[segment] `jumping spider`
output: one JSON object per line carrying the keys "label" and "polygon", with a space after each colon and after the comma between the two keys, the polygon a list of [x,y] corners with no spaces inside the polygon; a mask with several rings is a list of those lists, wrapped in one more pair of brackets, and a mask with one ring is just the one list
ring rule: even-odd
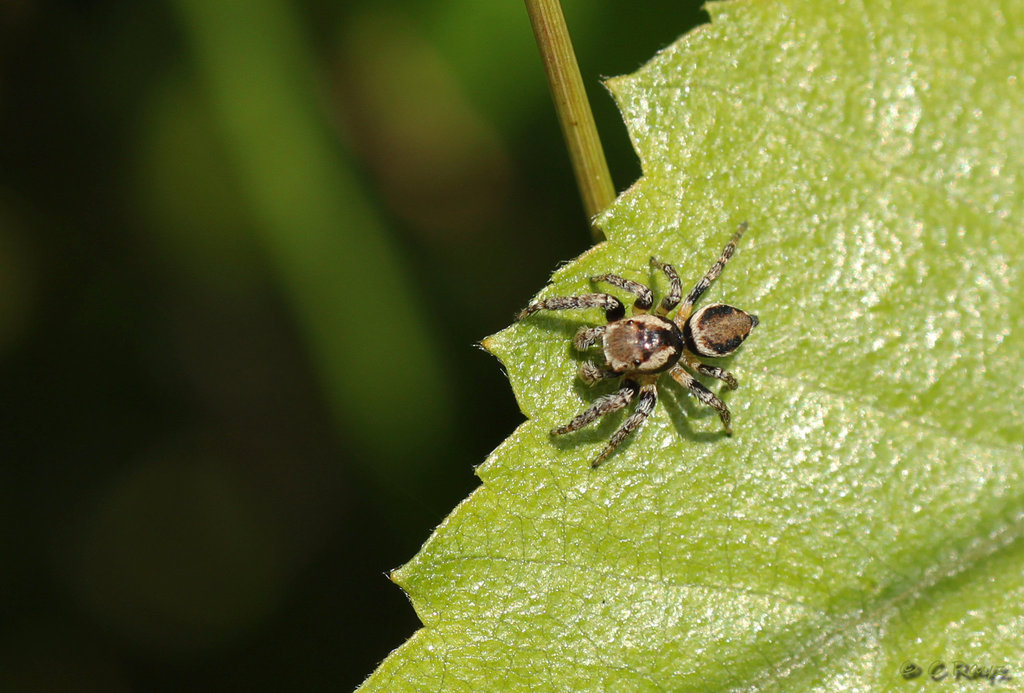
{"label": "jumping spider", "polygon": [[626,419],[592,463],[595,468],[652,413],[657,400],[657,380],[665,371],[699,400],[718,411],[726,435],[731,435],[730,412],[724,403],[685,369],[721,380],[730,388],[738,387],[735,377],[726,370],[700,362],[699,357],[724,357],[736,351],[759,321],[757,316],[721,303],[711,304],[693,312],[693,305],[721,273],[747,226],[743,222],[716,261],[688,295],[672,321],[667,316],[681,301],[681,284],[675,268],[652,257],[651,266],[664,272],[670,280],[670,290],[652,315],[653,295],[648,286],[611,274],[592,277],[591,281],[609,284],[636,295],[631,317],[626,318],[624,304],[618,299],[605,293],[550,298],[531,304],[519,314],[518,320],[536,312],[597,307],[605,311],[607,325],[581,328],[574,337],[574,346],[581,352],[601,342],[607,368],[588,360],[580,366],[579,376],[588,386],[603,380],[622,377],[621,387],[617,392],[601,397],[567,424],[552,430],[552,435],[562,435],[579,429],[610,413],[620,410],[636,399],[635,411]]}

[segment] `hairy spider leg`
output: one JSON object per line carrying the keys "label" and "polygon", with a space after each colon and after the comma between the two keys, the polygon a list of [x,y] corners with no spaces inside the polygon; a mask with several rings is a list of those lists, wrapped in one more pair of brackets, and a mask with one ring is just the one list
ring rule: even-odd
{"label": "hairy spider leg", "polygon": [[685,370],[677,365],[670,370],[669,374],[681,385],[694,395],[702,403],[715,409],[718,413],[722,422],[724,430],[727,435],[732,435],[731,426],[731,415],[724,402],[715,395]]}
{"label": "hairy spider leg", "polygon": [[551,435],[561,435],[575,431],[595,421],[605,415],[617,411],[630,403],[640,389],[638,383],[632,380],[624,380],[621,387],[617,392],[603,396],[594,401],[592,405],[575,417],[568,423],[551,431]]}
{"label": "hairy spider leg", "polygon": [[622,319],[625,314],[625,308],[621,301],[611,295],[602,293],[592,293],[578,296],[556,297],[545,299],[532,304],[519,313],[517,319],[522,319],[541,310],[556,311],[554,310],[582,309],[596,307],[604,310],[608,322],[613,322]]}
{"label": "hairy spider leg", "polygon": [[668,277],[670,281],[670,290],[668,294],[664,296],[655,314],[664,318],[670,311],[678,305],[681,298],[681,283],[674,267],[670,264],[662,262],[653,257],[649,259],[651,266],[664,272]]}
{"label": "hairy spider leg", "polygon": [[725,382],[726,386],[731,389],[737,389],[738,383],[734,375],[728,371],[719,367],[707,364],[700,361],[693,355],[688,352],[684,351],[681,358],[685,366],[695,371],[700,374],[715,378]]}
{"label": "hairy spider leg", "polygon": [[596,468],[631,434],[644,423],[655,407],[657,400],[657,391],[655,383],[647,383],[640,388],[636,406],[633,412],[613,435],[604,449],[591,463],[592,468]]}
{"label": "hairy spider leg", "polygon": [[681,329],[692,312],[693,305],[718,277],[726,264],[732,256],[738,242],[747,228],[747,222],[742,222],[729,242],[725,247],[717,261],[711,266],[705,275],[694,287],[683,303],[675,318],[676,323]]}
{"label": "hairy spider leg", "polygon": [[591,277],[590,281],[595,283],[600,282],[604,282],[625,290],[637,296],[633,306],[634,312],[647,313],[651,308],[653,304],[653,294],[647,286],[611,273]]}

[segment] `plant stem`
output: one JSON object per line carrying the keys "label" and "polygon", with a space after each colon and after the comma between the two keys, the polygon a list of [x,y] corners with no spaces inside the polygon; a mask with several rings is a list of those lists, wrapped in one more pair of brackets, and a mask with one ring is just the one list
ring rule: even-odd
{"label": "plant stem", "polygon": [[540,51],[564,137],[567,145],[586,214],[591,221],[591,231],[595,240],[601,240],[603,233],[593,225],[593,218],[614,200],[615,192],[561,8],[558,0],[525,0],[527,9]]}

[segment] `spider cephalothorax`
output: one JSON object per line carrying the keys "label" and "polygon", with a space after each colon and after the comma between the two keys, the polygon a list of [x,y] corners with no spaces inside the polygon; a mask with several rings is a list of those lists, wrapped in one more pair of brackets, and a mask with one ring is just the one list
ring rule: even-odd
{"label": "spider cephalothorax", "polygon": [[616,392],[600,398],[566,425],[554,429],[551,434],[560,435],[577,430],[637,400],[634,411],[613,435],[606,447],[591,464],[596,467],[628,436],[642,424],[653,410],[657,400],[657,381],[661,373],[666,372],[700,401],[718,411],[726,434],[731,434],[729,410],[721,400],[696,379],[688,370],[724,381],[729,388],[736,388],[737,380],[728,371],[701,362],[697,357],[723,357],[735,352],[758,323],[758,317],[726,304],[712,304],[693,312],[693,305],[719,275],[731,256],[746,227],[745,222],[738,229],[719,257],[682,303],[673,320],[666,317],[681,301],[681,283],[672,265],[651,258],[651,266],[664,272],[670,280],[670,290],[652,315],[653,295],[648,286],[611,274],[592,277],[591,281],[611,284],[635,295],[632,313],[627,319],[624,305],[619,299],[605,293],[549,298],[530,305],[520,313],[519,320],[540,310],[560,310],[598,307],[605,310],[607,325],[581,328],[574,337],[574,346],[581,352],[600,343],[606,367],[588,360],[580,366],[580,378],[590,385],[601,380],[623,377],[621,388]]}

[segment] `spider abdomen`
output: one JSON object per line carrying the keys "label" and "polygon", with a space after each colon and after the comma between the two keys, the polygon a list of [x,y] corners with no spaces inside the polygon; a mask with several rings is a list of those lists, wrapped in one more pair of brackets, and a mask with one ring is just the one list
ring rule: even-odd
{"label": "spider abdomen", "polygon": [[611,369],[617,373],[656,373],[669,369],[679,360],[683,347],[683,339],[678,327],[671,321],[658,315],[641,314],[609,324],[603,336],[603,348],[606,359]]}
{"label": "spider abdomen", "polygon": [[700,355],[707,357],[724,357],[736,351],[754,327],[758,325],[758,318],[740,309],[724,304],[713,304],[701,308],[690,317],[684,325],[683,334],[687,348]]}

